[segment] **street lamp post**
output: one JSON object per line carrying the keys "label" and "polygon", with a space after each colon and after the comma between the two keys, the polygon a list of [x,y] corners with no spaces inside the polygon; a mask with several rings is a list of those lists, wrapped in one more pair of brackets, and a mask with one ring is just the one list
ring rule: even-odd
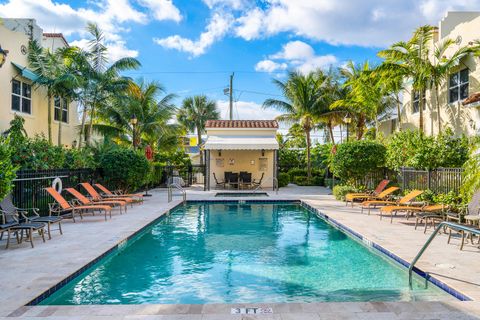
{"label": "street lamp post", "polygon": [[350,124],[352,120],[349,114],[347,114],[344,119],[344,121],[346,125],[346,140],[348,143],[349,137],[349,124]]}
{"label": "street lamp post", "polygon": [[136,126],[138,122],[138,120],[135,114],[133,114],[130,120],[130,124],[132,125],[132,144],[134,149],[136,149]]}

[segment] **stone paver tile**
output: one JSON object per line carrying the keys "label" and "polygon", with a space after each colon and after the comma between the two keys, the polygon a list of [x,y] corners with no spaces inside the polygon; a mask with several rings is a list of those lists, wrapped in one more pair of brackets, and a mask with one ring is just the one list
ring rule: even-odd
{"label": "stone paver tile", "polygon": [[295,313],[291,314],[281,314],[281,319],[284,320],[318,320],[320,319],[318,314],[314,313]]}

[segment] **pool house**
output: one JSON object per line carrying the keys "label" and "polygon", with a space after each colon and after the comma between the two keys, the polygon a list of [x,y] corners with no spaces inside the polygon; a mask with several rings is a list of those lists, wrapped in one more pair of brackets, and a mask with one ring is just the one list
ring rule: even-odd
{"label": "pool house", "polygon": [[250,190],[258,188],[268,189],[274,186],[274,181],[277,177],[277,161],[279,145],[276,139],[278,124],[276,120],[209,120],[206,124],[207,139],[204,145],[207,181],[206,185],[208,190],[215,189]]}

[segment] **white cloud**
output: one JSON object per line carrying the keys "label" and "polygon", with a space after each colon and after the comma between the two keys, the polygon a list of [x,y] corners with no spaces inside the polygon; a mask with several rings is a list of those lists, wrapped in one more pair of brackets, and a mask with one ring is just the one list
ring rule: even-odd
{"label": "white cloud", "polygon": [[325,41],[335,45],[385,46],[402,39],[407,39],[411,34],[414,28],[426,24],[437,24],[447,10],[480,10],[480,0],[460,0],[456,1],[444,0],[367,0],[363,1],[353,0],[305,0],[301,1],[287,0],[266,0],[263,9],[258,7],[245,10],[241,16],[236,18],[235,34],[247,40],[270,36],[285,32],[315,40]]}
{"label": "white cloud", "polygon": [[281,51],[275,54],[270,56],[273,59],[297,60],[304,60],[311,59],[314,55],[314,51],[312,47],[304,42],[300,41],[291,41],[284,45]]}
{"label": "white cloud", "polygon": [[287,64],[285,63],[278,63],[271,60],[266,59],[259,62],[255,65],[255,70],[258,71],[267,72],[271,73],[275,71],[281,70],[285,70],[287,68]]}
{"label": "white cloud", "polygon": [[150,16],[158,20],[173,20],[178,22],[181,18],[180,13],[170,0],[138,0],[141,8],[137,9],[131,4],[132,0],[101,0],[88,7],[73,8],[68,4],[61,3],[51,0],[9,0],[0,5],[0,16],[7,18],[34,18],[42,29],[46,32],[60,32],[67,36],[75,35],[81,37],[71,43],[85,47],[87,41],[85,27],[88,22],[96,22],[105,34],[106,45],[109,50],[109,55],[112,60],[127,56],[132,57],[138,56],[138,51],[128,48],[123,34],[129,31],[125,24],[130,23],[147,24]]}
{"label": "white cloud", "polygon": [[172,20],[179,23],[182,19],[179,9],[175,6],[171,0],[137,0],[142,6],[146,7],[151,10],[153,15],[155,19],[160,21],[165,20]]}
{"label": "white cloud", "polygon": [[[255,71],[260,71],[273,72],[290,68],[295,69],[302,73],[306,73],[320,68],[324,68],[333,64],[337,63],[336,57],[332,55],[316,55],[314,49],[306,43],[301,41],[291,41],[284,45],[281,51],[278,52],[269,56],[269,59],[263,60],[257,63],[255,67]],[[281,60],[279,61],[273,61],[275,60]]]}
{"label": "white cloud", "polygon": [[[255,102],[249,101],[238,101],[234,103],[234,119],[247,120],[271,120],[281,114],[280,112],[274,109],[269,108],[267,109],[263,109],[261,104]],[[217,105],[219,108],[222,119],[228,119],[229,109],[229,101],[225,100],[217,100]]]}
{"label": "white cloud", "polygon": [[166,48],[174,49],[192,54],[194,56],[198,56],[204,54],[206,50],[218,40],[224,37],[231,27],[234,18],[229,14],[222,14],[217,12],[214,13],[207,26],[205,31],[201,33],[199,39],[195,41],[176,35],[171,36],[162,39],[154,38],[154,42]]}
{"label": "white cloud", "polygon": [[247,5],[246,4],[245,0],[203,0],[204,3],[211,9],[216,6],[221,6],[233,8],[233,9],[238,10],[243,8]]}

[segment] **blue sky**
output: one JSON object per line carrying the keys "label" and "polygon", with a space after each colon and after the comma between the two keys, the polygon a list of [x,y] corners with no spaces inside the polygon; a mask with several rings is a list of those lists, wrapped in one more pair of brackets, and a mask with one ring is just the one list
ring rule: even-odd
{"label": "blue sky", "polygon": [[235,72],[234,84],[235,94],[235,118],[272,119],[277,113],[273,110],[263,110],[259,107],[265,99],[279,94],[270,79],[284,77],[286,70],[295,69],[305,72],[318,68],[338,67],[350,59],[359,62],[366,60],[377,61],[375,52],[393,42],[406,39],[417,26],[424,24],[437,24],[448,10],[480,10],[480,0],[459,0],[455,1],[435,0],[195,0],[101,0],[94,1],[61,0],[0,0],[0,16],[12,18],[35,18],[45,32],[62,32],[72,44],[82,46],[88,37],[83,30],[88,21],[96,21],[105,32],[112,59],[127,56],[137,57],[142,64],[142,69],[129,73],[132,77],[160,81],[172,93],[179,95],[178,103],[185,96],[203,93],[218,101],[223,117],[226,117],[227,97],[223,95],[223,88],[227,87],[230,73]]}

